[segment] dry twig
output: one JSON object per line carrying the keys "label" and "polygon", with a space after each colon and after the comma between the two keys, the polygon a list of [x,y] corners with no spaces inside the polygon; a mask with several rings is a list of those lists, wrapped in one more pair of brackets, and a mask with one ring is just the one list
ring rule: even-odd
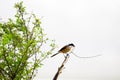
{"label": "dry twig", "polygon": [[66,62],[68,61],[69,55],[68,53],[64,60],[60,67],[59,67],[57,72],[54,77],[53,80],[57,80],[59,76],[62,72],[62,70],[66,67],[64,67]]}

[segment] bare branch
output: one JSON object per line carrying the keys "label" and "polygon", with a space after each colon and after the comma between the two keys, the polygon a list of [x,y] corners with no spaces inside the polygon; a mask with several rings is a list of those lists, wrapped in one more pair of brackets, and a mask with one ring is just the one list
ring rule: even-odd
{"label": "bare branch", "polygon": [[62,64],[58,69],[58,70],[53,79],[54,80],[58,80],[59,75],[61,74],[63,69],[64,69],[65,63],[68,61],[69,55],[68,53],[64,60]]}

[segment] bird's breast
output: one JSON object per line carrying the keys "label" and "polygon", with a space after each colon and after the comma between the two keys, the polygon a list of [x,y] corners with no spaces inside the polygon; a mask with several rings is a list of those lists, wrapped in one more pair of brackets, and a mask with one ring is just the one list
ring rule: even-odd
{"label": "bird's breast", "polygon": [[60,50],[61,53],[66,53],[70,51],[71,49],[71,47],[65,47],[65,48]]}

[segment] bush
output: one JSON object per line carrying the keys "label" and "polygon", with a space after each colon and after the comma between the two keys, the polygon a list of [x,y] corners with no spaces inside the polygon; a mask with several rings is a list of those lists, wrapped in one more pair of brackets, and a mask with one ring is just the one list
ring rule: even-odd
{"label": "bush", "polygon": [[0,80],[31,80],[34,78],[38,68],[42,66],[41,62],[54,50],[55,46],[54,41],[50,41],[49,39],[49,44],[50,50],[44,52],[43,48],[41,48],[48,40],[45,35],[43,30],[41,27],[41,22],[39,18],[37,18],[35,14],[28,14],[26,11],[24,5],[23,7],[23,2],[20,2],[15,4],[16,12],[15,19],[10,19],[6,22],[2,23],[0,23]]}

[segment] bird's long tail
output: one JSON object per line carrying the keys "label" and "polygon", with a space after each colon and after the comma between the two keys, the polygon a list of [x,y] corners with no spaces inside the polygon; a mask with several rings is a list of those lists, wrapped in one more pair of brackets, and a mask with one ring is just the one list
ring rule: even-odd
{"label": "bird's long tail", "polygon": [[103,55],[101,54],[100,54],[92,56],[85,57],[81,57],[72,52],[73,55],[79,58],[92,58],[97,57]]}
{"label": "bird's long tail", "polygon": [[51,56],[52,57],[53,57],[57,55],[58,54],[60,53],[57,53]]}

